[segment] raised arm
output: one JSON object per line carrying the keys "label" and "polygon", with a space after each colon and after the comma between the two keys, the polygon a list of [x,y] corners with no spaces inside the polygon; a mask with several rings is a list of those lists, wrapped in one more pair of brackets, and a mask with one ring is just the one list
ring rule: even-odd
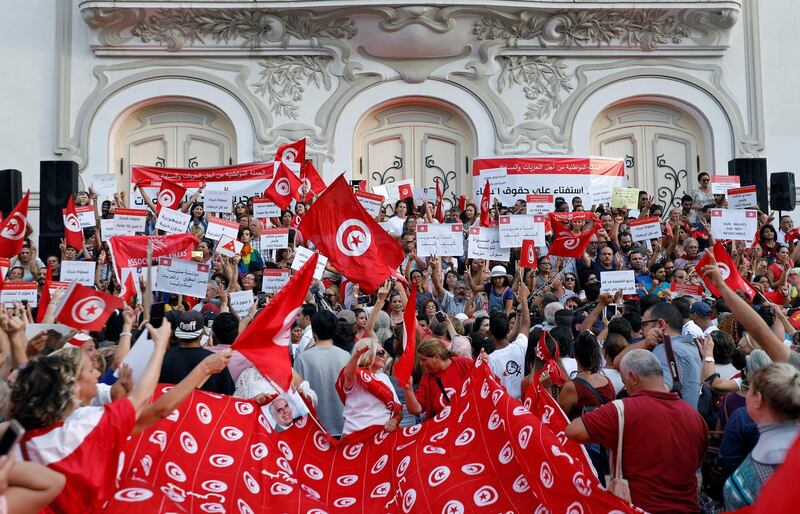
{"label": "raised arm", "polygon": [[366,333],[371,337],[377,338],[377,336],[374,332],[374,327],[391,288],[390,282],[386,281],[379,289],[377,295],[377,299],[370,313],[365,329]]}
{"label": "raised arm", "polygon": [[181,203],[180,212],[187,213],[196,200],[201,196],[204,188],[201,186],[186,202]]}
{"label": "raised arm", "polygon": [[136,314],[134,310],[127,306],[123,311],[123,323],[122,330],[112,364],[112,369],[118,369],[131,348],[132,332],[133,326],[136,319]]}
{"label": "raised arm", "polygon": [[370,349],[371,341],[362,340],[357,343],[349,360],[345,366],[343,375],[344,381],[344,389],[347,390],[351,389],[355,383],[355,377],[358,367],[359,358]]}
{"label": "raised arm", "polygon": [[153,214],[157,214],[158,212],[157,208],[154,202],[150,198],[145,189],[141,186],[139,182],[137,182],[136,187],[139,191],[147,206],[152,212]]}
{"label": "raised arm", "polygon": [[441,263],[439,258],[433,255],[429,260],[429,264],[431,271],[431,276],[434,288],[434,291],[436,296],[440,302],[444,302],[445,292],[443,285],[443,280],[441,274]]}

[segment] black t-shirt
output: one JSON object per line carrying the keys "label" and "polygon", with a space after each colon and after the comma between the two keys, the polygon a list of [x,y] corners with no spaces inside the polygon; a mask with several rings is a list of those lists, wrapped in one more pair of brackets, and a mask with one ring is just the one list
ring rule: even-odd
{"label": "black t-shirt", "polygon": [[[174,346],[167,351],[164,356],[159,382],[176,384],[185,378],[199,363],[213,352],[200,347],[192,347],[186,348],[178,346]],[[232,395],[235,389],[235,385],[227,368],[221,372],[210,376],[200,389],[221,394]]]}

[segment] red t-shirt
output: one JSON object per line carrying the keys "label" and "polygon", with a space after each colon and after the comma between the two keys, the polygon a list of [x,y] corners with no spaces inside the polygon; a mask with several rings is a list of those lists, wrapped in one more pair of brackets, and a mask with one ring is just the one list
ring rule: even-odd
{"label": "red t-shirt", "polygon": [[125,398],[113,402],[103,407],[83,407],[76,410],[62,422],[47,428],[28,431],[19,451],[25,459],[47,466],[65,476],[66,484],[61,493],[49,506],[49,512],[81,512],[85,514],[100,512],[101,506],[114,493],[120,449],[135,426],[136,419],[135,410],[129,399]]}
{"label": "red t-shirt", "polygon": [[436,376],[440,378],[451,402],[474,366],[474,360],[464,357],[451,357],[451,363],[444,371],[434,374],[427,372],[423,374],[415,394],[428,420],[439,413],[447,404],[436,381]]}
{"label": "red t-shirt", "polygon": [[[624,427],[622,461],[623,478],[628,479],[633,504],[653,514],[698,512],[696,472],[699,468],[707,443],[707,426],[702,417],[675,393],[651,391],[639,391],[624,400]],[[581,416],[593,442],[597,442],[616,452],[619,427],[616,408],[610,403]]]}

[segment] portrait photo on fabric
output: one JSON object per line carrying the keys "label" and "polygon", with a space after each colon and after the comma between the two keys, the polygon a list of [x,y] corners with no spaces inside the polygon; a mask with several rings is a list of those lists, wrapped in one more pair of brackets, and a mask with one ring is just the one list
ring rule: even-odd
{"label": "portrait photo on fabric", "polygon": [[295,421],[309,414],[309,410],[297,391],[290,391],[282,393],[267,405],[262,406],[262,411],[273,428],[277,432],[281,432],[287,429],[293,425]]}

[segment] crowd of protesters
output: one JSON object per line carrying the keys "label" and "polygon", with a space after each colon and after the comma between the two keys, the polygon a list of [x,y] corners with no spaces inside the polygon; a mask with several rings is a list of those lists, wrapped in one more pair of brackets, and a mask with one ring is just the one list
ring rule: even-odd
{"label": "crowd of protesters", "polygon": [[[709,174],[701,173],[698,187],[674,206],[658,205],[642,190],[636,209],[586,208],[579,197],[555,199],[553,212],[593,211],[598,221],[576,221],[568,226],[577,235],[600,223],[582,258],[549,257],[547,247],[539,248],[537,269],[520,267],[520,249],[512,249],[509,262],[466,258],[469,228],[479,224],[479,207],[472,201],[445,209],[443,222],[464,224],[464,256],[420,257],[416,247],[417,223],[437,223],[434,204],[407,199],[383,206],[376,218],[399,242],[405,257],[396,275],[371,296],[328,265],[322,279],[314,282],[291,328],[289,350],[294,370],[292,385],[332,437],[343,437],[376,425],[389,431],[419,423],[443,410],[478,359],[484,360],[511,396],[523,400],[538,379],[571,420],[565,435],[585,445],[602,481],[616,455],[633,504],[651,513],[733,510],[755,503],[761,489],[783,462],[800,429],[800,315],[793,310],[800,306],[800,249],[791,218],[759,212],[757,241],[723,242],[742,276],[756,288],[755,297],[729,287],[715,262],[699,270],[700,259],[715,242],[710,229],[710,207],[726,207],[725,196],[710,194]],[[142,301],[114,313],[103,332],[28,331],[43,306],[15,305],[0,310],[1,415],[22,425],[26,432],[13,451],[0,458],[0,512],[37,512],[47,505],[55,512],[68,512],[78,504],[95,513],[111,493],[102,475],[115,473],[121,443],[166,416],[196,388],[270,404],[281,392],[231,345],[274,296],[261,290],[264,269],[290,269],[296,247],[306,245],[297,227],[314,202],[299,202],[274,219],[256,219],[251,198],[234,204],[227,218],[238,221],[242,251],[230,258],[214,251],[216,242],[204,238],[209,222],[200,191],[188,197],[180,209],[191,214],[189,230],[200,240],[193,259],[210,264],[207,293],[202,299],[158,292],[167,309],[160,329],[143,322]],[[114,295],[121,292],[109,249],[103,241],[98,227],[84,229],[85,242],[80,250],[62,243],[59,255],[40,255],[30,228],[21,253],[11,259],[5,282],[37,281],[42,289],[48,272],[59,281],[61,263],[72,260],[97,261],[95,288]],[[399,384],[391,370],[403,351],[404,312],[413,288],[416,297],[417,363],[411,381]],[[123,360],[141,331],[148,331],[156,349],[135,387]],[[130,207],[124,192],[101,204],[90,190],[74,194],[75,206],[94,205],[98,220],[113,218],[115,209]],[[601,292],[604,271],[634,270],[637,295]],[[650,241],[633,241],[629,221],[659,215],[664,236]],[[261,249],[261,230],[272,227],[289,228],[288,249]],[[257,299],[245,316],[231,310],[229,293],[252,289]],[[506,214],[526,214],[525,201],[505,206],[496,201],[490,210],[490,225]],[[567,380],[560,385],[552,372],[540,374],[547,354]],[[178,385],[151,404],[150,399],[159,381]],[[150,213],[145,234],[155,234],[155,204],[145,196]],[[703,286],[704,295],[683,294],[683,284]],[[275,403],[276,418],[289,407]],[[707,285],[712,284],[720,296],[711,295]]]}

